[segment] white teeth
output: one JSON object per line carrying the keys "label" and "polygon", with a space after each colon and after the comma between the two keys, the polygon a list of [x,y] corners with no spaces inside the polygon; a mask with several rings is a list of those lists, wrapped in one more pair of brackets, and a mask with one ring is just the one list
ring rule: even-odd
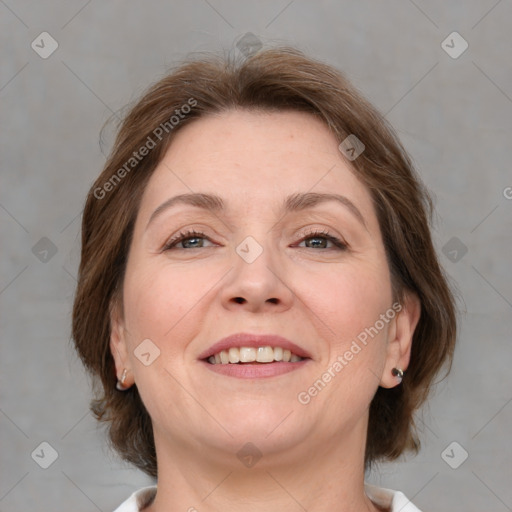
{"label": "white teeth", "polygon": [[257,351],[256,360],[258,362],[272,362],[274,359],[274,352],[272,348],[273,347],[268,346],[266,347],[258,347]]}
{"label": "white teeth", "polygon": [[231,347],[229,350],[229,363],[238,363],[240,360],[240,356],[239,349],[235,347]]}
{"label": "white teeth", "polygon": [[241,347],[239,350],[239,354],[240,362],[244,363],[247,362],[252,362],[256,361],[256,348],[252,347]]}
{"label": "white teeth", "polygon": [[277,347],[264,346],[262,347],[232,347],[228,350],[224,350],[209,357],[208,360],[211,364],[225,364],[248,363],[256,362],[263,363],[270,363],[275,361],[292,362],[298,362],[304,359],[295,354],[292,354],[290,350]]}

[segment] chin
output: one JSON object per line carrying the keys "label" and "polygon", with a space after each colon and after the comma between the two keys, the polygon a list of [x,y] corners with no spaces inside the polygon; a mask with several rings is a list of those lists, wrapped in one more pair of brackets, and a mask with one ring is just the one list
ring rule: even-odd
{"label": "chin", "polygon": [[293,414],[294,408],[290,405],[279,403],[272,404],[267,401],[261,401],[257,404],[248,402],[239,406],[233,405],[221,416],[217,414],[216,418],[231,434],[236,440],[257,440],[263,443],[282,436],[285,431],[288,433],[289,427],[294,426],[294,435],[296,435],[296,421],[289,422]]}

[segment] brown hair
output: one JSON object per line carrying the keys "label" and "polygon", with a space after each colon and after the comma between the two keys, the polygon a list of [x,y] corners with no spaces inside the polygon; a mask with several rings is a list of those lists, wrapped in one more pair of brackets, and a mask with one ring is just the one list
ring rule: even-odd
{"label": "brown hair", "polygon": [[115,304],[122,306],[121,289],[136,216],[145,186],[177,131],[197,118],[235,108],[269,111],[296,110],[310,113],[325,122],[340,143],[351,133],[365,144],[364,152],[351,163],[354,172],[371,192],[386,250],[395,299],[401,300],[406,289],[415,292],[421,300],[422,312],[414,333],[410,363],[402,384],[391,389],[379,387],[371,403],[365,457],[366,468],[374,461],[395,459],[406,450],[418,451],[419,445],[413,414],[427,398],[434,378],[444,364],[450,371],[456,335],[456,318],[454,298],[440,265],[431,238],[432,200],[413,169],[411,161],[387,122],[354,88],[340,72],[291,48],[276,48],[261,51],[241,61],[215,55],[188,61],[152,86],[126,115],[103,171],[90,189],[83,212],[81,260],[73,311],[72,334],[78,353],[97,384],[91,408],[97,419],[109,424],[110,442],[123,458],[150,475],[158,475],[151,420],[135,386],[124,392],[117,391],[114,361],[109,349],[111,308]]}

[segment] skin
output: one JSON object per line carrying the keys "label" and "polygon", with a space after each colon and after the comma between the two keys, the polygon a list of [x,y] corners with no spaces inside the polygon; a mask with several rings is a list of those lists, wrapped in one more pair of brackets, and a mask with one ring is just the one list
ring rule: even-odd
{"label": "skin", "polygon": [[[152,420],[158,461],[158,493],[147,511],[186,510],[231,511],[356,511],[379,510],[364,493],[364,455],[369,405],[379,385],[387,388],[400,385],[391,372],[393,367],[408,368],[413,333],[420,315],[420,301],[410,293],[402,303],[403,309],[305,406],[296,397],[310,387],[345,352],[356,337],[393,306],[390,277],[380,230],[369,191],[355,176],[326,125],[308,114],[297,112],[262,113],[236,110],[200,119],[180,130],[148,183],[138,213],[124,281],[123,308],[113,308],[111,346],[119,379],[127,368],[126,387],[136,384]],[[199,354],[221,338],[239,332],[280,334],[311,352],[312,360],[298,370],[268,379],[241,379],[215,374],[197,359]],[[339,193],[349,198],[363,214],[365,227],[348,208],[331,201],[300,212],[284,214],[280,211],[286,196],[298,192]],[[214,214],[193,206],[179,205],[161,213],[148,226],[148,220],[156,208],[172,196],[193,192],[213,193],[222,197],[228,209]],[[234,249],[249,235],[261,245],[263,253],[249,265]],[[133,352],[147,338],[160,350],[160,356],[146,367]],[[235,454],[249,441],[263,454],[252,468],[244,466]],[[190,228],[204,232],[206,237],[189,239],[164,252],[163,248],[172,236]],[[325,230],[349,244],[344,251],[323,238],[303,238],[314,229]]]}

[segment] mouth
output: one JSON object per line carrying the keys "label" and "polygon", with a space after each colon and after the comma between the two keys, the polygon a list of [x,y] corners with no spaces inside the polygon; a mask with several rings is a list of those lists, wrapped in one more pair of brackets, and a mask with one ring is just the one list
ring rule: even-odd
{"label": "mouth", "polygon": [[202,353],[199,358],[208,369],[222,375],[241,378],[256,378],[277,376],[303,367],[311,358],[308,352],[285,338],[274,335],[255,335],[240,333],[228,337],[221,340]]}
{"label": "mouth", "polygon": [[214,354],[207,359],[209,363],[214,365],[219,364],[246,364],[250,363],[267,364],[281,361],[295,363],[305,359],[290,351],[291,350],[280,347],[262,346],[264,347],[232,347],[227,350],[223,350]]}

